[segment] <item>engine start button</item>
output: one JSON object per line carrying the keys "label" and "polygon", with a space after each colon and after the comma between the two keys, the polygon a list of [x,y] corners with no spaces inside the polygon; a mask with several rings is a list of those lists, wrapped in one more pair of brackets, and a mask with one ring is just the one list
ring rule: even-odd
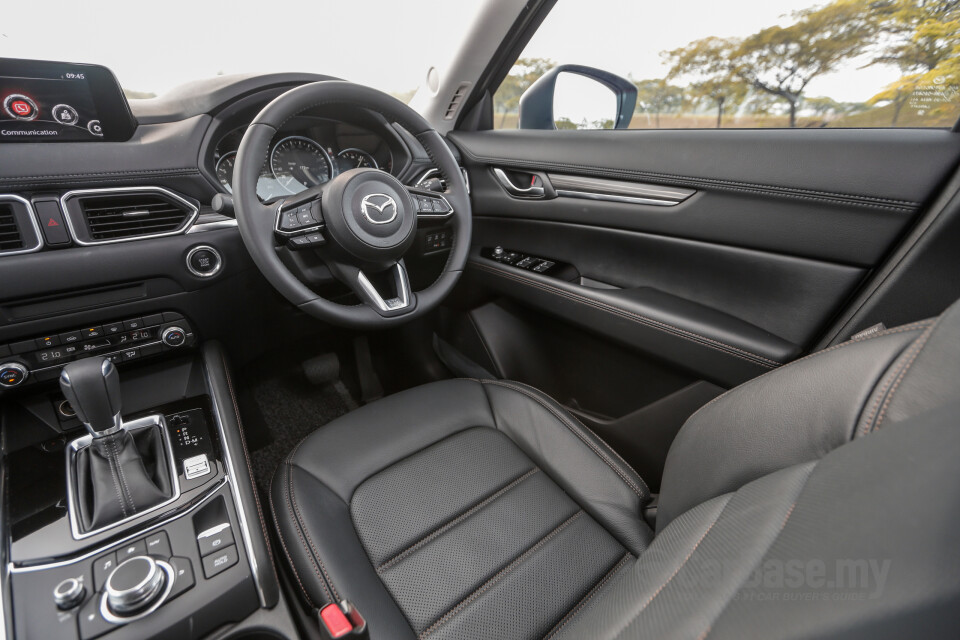
{"label": "engine start button", "polygon": [[222,259],[218,251],[212,247],[208,246],[199,246],[191,249],[187,256],[187,268],[193,275],[204,278],[208,278],[214,276],[221,270],[223,263]]}

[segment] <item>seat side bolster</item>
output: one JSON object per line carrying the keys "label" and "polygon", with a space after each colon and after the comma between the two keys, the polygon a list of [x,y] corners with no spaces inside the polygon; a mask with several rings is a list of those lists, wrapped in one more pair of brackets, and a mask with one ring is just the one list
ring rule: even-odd
{"label": "seat side bolster", "polygon": [[735,491],[749,482],[772,472],[798,464],[818,460],[834,449],[850,441],[860,418],[875,389],[900,356],[930,327],[927,321],[893,329],[871,338],[845,343],[794,362],[744,384],[717,398],[692,416],[680,430],[668,453],[658,505],[657,524],[658,533],[679,514],[715,496]]}
{"label": "seat side bolster", "polygon": [[497,429],[503,432],[578,503],[634,555],[641,553],[650,543],[653,533],[643,519],[642,508],[650,499],[649,489],[637,473],[607,445],[549,397],[528,386],[513,382],[488,380],[483,382]]}
{"label": "seat side bolster", "polygon": [[[272,489],[271,500],[282,547],[294,572],[294,577],[309,606],[318,608],[331,601],[350,600],[364,616],[370,628],[378,630],[378,637],[412,640],[415,635],[408,621],[380,579],[371,563],[353,526],[348,506],[326,485],[304,469],[284,462],[278,470]],[[310,508],[297,508],[307,504]]]}

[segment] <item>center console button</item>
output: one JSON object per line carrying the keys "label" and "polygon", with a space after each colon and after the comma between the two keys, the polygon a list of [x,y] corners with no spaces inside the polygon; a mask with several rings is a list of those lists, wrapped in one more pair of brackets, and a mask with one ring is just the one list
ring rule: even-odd
{"label": "center console button", "polygon": [[206,556],[218,550],[226,548],[234,543],[234,539],[231,528],[230,523],[225,522],[210,528],[198,534],[197,540],[201,556]]}
{"label": "center console button", "polygon": [[54,589],[53,594],[54,600],[58,608],[65,610],[73,608],[82,602],[84,596],[86,591],[81,580],[73,577],[70,577],[60,582]]}
{"label": "center console button", "polygon": [[103,635],[116,628],[116,626],[104,619],[99,610],[101,600],[98,596],[89,599],[85,605],[80,609],[77,618],[79,630],[79,635],[82,640],[92,640]]}
{"label": "center console button", "polygon": [[118,559],[118,563],[121,564],[128,559],[137,556],[141,556],[147,553],[146,545],[144,540],[140,540],[130,543],[129,543],[117,551]]}
{"label": "center console button", "polygon": [[144,326],[142,318],[133,318],[123,322],[123,325],[126,330],[131,331],[140,329]]}
{"label": "center console button", "polygon": [[107,605],[110,612],[118,616],[130,616],[149,607],[161,596],[165,583],[166,573],[154,559],[147,556],[136,556],[121,563],[110,576],[105,585]]}
{"label": "center console button", "polygon": [[82,339],[98,338],[104,335],[103,330],[101,326],[92,327],[86,328],[80,331]]}
{"label": "center console button", "polygon": [[112,552],[95,559],[93,565],[94,585],[96,591],[101,591],[107,579],[117,565],[117,558],[116,553]]}
{"label": "center console button", "polygon": [[79,342],[81,339],[81,333],[78,331],[70,331],[72,332],[61,333],[59,336],[61,343],[65,345],[73,344]]}
{"label": "center console button", "polygon": [[143,326],[148,327],[157,326],[163,323],[163,318],[162,314],[151,314],[153,315],[143,316]]}
{"label": "center console button", "polygon": [[49,335],[51,336],[46,336],[36,339],[37,348],[41,349],[60,345],[60,339],[58,335]]}
{"label": "center console button", "polygon": [[178,347],[184,344],[186,340],[186,333],[182,328],[175,326],[169,327],[162,332],[161,340],[165,345],[172,347]]}
{"label": "center console button", "polygon": [[189,558],[175,556],[170,559],[170,564],[173,568],[175,577],[173,586],[169,596],[170,599],[175,598],[195,585],[195,577]]}
{"label": "center console button", "polygon": [[236,564],[239,559],[237,549],[235,545],[230,546],[202,558],[204,576],[209,579],[215,576]]}
{"label": "center console button", "polygon": [[164,531],[159,531],[147,537],[145,541],[146,549],[148,554],[165,558],[169,558],[172,554],[168,536]]}

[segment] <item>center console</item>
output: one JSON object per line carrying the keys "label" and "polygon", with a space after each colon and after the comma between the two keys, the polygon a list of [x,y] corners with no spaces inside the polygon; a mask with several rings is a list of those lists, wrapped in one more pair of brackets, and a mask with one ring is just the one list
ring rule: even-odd
{"label": "center console", "polygon": [[224,356],[216,343],[200,344],[188,318],[169,312],[5,344],[4,366],[20,365],[24,374],[3,373],[8,383],[3,405],[4,462],[3,578],[0,584],[5,625],[11,637],[56,639],[199,638],[215,633],[218,637],[289,638],[298,637],[277,582],[252,480]]}

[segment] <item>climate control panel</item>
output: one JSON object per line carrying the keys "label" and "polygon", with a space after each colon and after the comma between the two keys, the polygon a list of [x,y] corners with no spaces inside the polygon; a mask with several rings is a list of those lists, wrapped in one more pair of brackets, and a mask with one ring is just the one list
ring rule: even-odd
{"label": "climate control panel", "polygon": [[181,314],[174,312],[163,312],[33,338],[0,345],[0,390],[16,388],[29,383],[56,379],[67,362],[95,355],[108,358],[116,364],[160,354],[166,351],[191,345],[195,340],[191,326]]}

